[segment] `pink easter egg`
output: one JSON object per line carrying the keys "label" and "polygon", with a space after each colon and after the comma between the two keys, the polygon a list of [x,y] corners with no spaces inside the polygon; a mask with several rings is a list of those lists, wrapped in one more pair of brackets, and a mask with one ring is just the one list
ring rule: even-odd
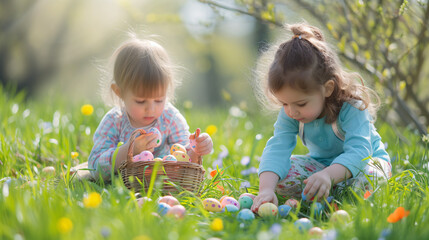
{"label": "pink easter egg", "polygon": [[250,193],[244,193],[240,195],[239,198],[244,197],[242,196],[247,196],[251,198],[253,200],[256,196]]}
{"label": "pink easter egg", "polygon": [[298,204],[298,201],[295,199],[292,198],[288,199],[285,203],[285,205],[287,205],[291,207],[292,208],[297,208]]}
{"label": "pink easter egg", "polygon": [[186,149],[183,145],[176,143],[177,144],[173,144],[170,149],[170,154],[172,154],[176,151],[187,152]]}
{"label": "pink easter egg", "polygon": [[161,133],[157,128],[153,127],[151,128],[146,132],[149,133],[155,133],[153,134],[157,135],[155,140],[156,142],[156,147],[160,146],[162,142],[162,138]]}
{"label": "pink easter egg", "polygon": [[180,205],[179,201],[174,197],[172,196],[164,196],[159,199],[159,203],[165,203],[171,206]]}
{"label": "pink easter egg", "polygon": [[133,157],[133,158],[135,162],[140,161],[152,161],[154,159],[153,154],[149,151],[145,151],[147,150],[143,151],[139,154]]}
{"label": "pink easter egg", "polygon": [[240,209],[240,205],[238,201],[235,198],[231,197],[226,197],[222,199],[221,203],[222,207],[225,207],[227,205],[233,205],[237,207],[239,209]]}
{"label": "pink easter egg", "polygon": [[180,205],[176,205],[172,206],[167,212],[167,215],[170,216],[175,216],[177,218],[183,218],[185,216],[186,210],[184,206]]}

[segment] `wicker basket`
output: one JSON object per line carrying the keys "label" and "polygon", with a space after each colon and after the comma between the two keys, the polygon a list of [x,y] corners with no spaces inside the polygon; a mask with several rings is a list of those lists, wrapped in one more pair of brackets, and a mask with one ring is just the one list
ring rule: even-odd
{"label": "wicker basket", "polygon": [[[129,189],[133,189],[137,192],[141,192],[142,188],[141,182],[142,184],[143,182],[145,191],[149,188],[153,170],[155,164],[159,164],[156,177],[158,181],[162,175],[162,192],[165,193],[178,192],[181,188],[193,192],[197,192],[203,180],[205,171],[201,163],[183,162],[164,161],[160,162],[154,161],[141,161],[133,162],[133,150],[135,138],[141,134],[147,133],[141,129],[137,129],[131,134],[130,141],[127,157],[127,160],[119,168],[125,186]],[[179,190],[175,185],[179,186]],[[140,179],[138,182],[136,178]],[[170,182],[174,183],[173,186]],[[130,176],[132,180],[130,182]]]}

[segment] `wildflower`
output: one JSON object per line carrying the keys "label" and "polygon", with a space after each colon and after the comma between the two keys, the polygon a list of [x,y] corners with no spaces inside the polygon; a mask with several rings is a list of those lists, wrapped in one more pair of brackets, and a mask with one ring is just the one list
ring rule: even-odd
{"label": "wildflower", "polygon": [[207,125],[206,131],[210,136],[214,135],[217,131],[217,127],[214,125],[209,125],[208,127]]}
{"label": "wildflower", "polygon": [[406,82],[404,81],[400,81],[399,88],[400,92],[401,91],[404,89],[405,89],[406,85]]}
{"label": "wildflower", "polygon": [[223,222],[221,218],[215,218],[212,222],[210,226],[210,228],[214,231],[222,231],[223,229]]}
{"label": "wildflower", "polygon": [[373,191],[371,189],[370,191],[366,191],[364,195],[364,199],[367,199],[371,196]]}
{"label": "wildflower", "polygon": [[226,101],[230,101],[231,99],[231,94],[227,91],[224,89],[222,89],[222,96]]}
{"label": "wildflower", "polygon": [[[212,178],[215,177],[218,172],[217,170],[212,170],[210,173],[210,175]],[[219,173],[220,175],[224,173],[224,171],[222,171]]]}
{"label": "wildflower", "polygon": [[86,104],[81,107],[81,111],[83,115],[88,115],[86,116],[92,115],[92,114],[94,110],[93,106],[89,104]]}
{"label": "wildflower", "polygon": [[[426,143],[429,143],[429,134],[425,135],[422,136],[422,141]],[[427,130],[428,130],[429,133],[429,126]]]}
{"label": "wildflower", "polygon": [[390,223],[394,223],[409,215],[410,211],[406,211],[403,207],[398,207],[392,214],[391,213],[387,219],[387,221]]}
{"label": "wildflower", "polygon": [[79,155],[79,153],[77,152],[71,152],[71,157],[72,159],[76,159]]}
{"label": "wildflower", "polygon": [[59,219],[57,223],[57,228],[59,232],[64,234],[69,232],[71,231],[73,227],[73,223],[72,222],[69,218],[65,217],[63,217]]}
{"label": "wildflower", "polygon": [[86,198],[84,198],[83,202],[85,207],[88,208],[96,208],[101,204],[102,200],[101,195],[95,192],[91,192]]}

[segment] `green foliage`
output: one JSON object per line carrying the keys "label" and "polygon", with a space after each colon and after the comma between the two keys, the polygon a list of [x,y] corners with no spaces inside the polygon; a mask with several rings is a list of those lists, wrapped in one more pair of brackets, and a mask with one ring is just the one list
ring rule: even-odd
{"label": "green foliage", "polygon": [[[380,183],[368,200],[363,198],[364,192],[351,189],[335,190],[332,194],[338,207],[351,213],[352,221],[346,225],[329,222],[329,217],[335,206],[331,205],[318,217],[311,211],[312,203],[303,202],[285,219],[257,219],[247,225],[238,222],[234,213],[209,213],[202,208],[202,200],[209,197],[220,198],[224,193],[216,186],[222,186],[227,194],[236,198],[243,192],[257,193],[258,185],[257,173],[242,174],[243,170],[258,166],[258,159],[268,138],[272,135],[272,126],[277,116],[264,116],[256,110],[252,111],[229,102],[224,109],[204,109],[200,110],[179,106],[190,124],[191,131],[199,126],[204,131],[208,125],[215,125],[218,130],[212,137],[214,142],[214,153],[204,158],[206,177],[199,192],[195,194],[184,191],[175,195],[187,210],[187,214],[182,220],[166,216],[160,217],[151,213],[156,212],[156,201],[149,202],[138,208],[135,193],[125,188],[121,179],[117,177],[109,184],[75,180],[68,172],[69,167],[76,164],[70,152],[79,152],[78,162],[86,161],[92,146],[92,135],[107,108],[99,104],[94,104],[94,114],[87,116],[81,114],[79,105],[70,105],[61,97],[38,102],[24,102],[22,95],[0,89],[1,116],[0,139],[0,159],[2,163],[0,170],[0,239],[206,239],[214,236],[223,239],[283,239],[287,238],[310,239],[311,235],[299,233],[292,222],[301,217],[310,217],[314,225],[328,232],[335,229],[338,239],[377,239],[385,228],[392,232],[385,239],[428,239],[429,231],[426,227],[429,223],[428,178],[428,142],[408,131],[404,132],[405,141],[401,140],[387,124],[379,124],[378,128],[393,160],[393,176],[387,183]],[[389,223],[385,220],[399,205],[410,211],[409,216],[395,223]],[[86,208],[84,200],[92,192],[98,192],[103,200],[97,208]],[[215,217],[223,220],[223,231],[214,231],[209,227]],[[57,173],[53,176],[45,173],[41,170],[47,166],[54,166]],[[155,200],[160,194],[159,186],[155,184],[150,197]],[[223,168],[215,168],[212,164],[223,156]],[[299,143],[296,153],[303,154],[307,150]],[[241,159],[247,156],[250,160],[248,165],[240,164]],[[209,174],[213,168],[219,171],[213,178]],[[250,187],[241,187],[245,181],[250,182]],[[279,231],[273,229],[280,226]]]}

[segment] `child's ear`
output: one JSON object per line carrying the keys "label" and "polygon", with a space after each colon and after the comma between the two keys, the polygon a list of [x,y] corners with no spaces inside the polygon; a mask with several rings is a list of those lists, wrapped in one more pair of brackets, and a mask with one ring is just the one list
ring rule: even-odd
{"label": "child's ear", "polygon": [[333,92],[335,88],[335,82],[333,80],[329,80],[324,84],[325,92],[324,96],[326,97],[330,97]]}
{"label": "child's ear", "polygon": [[121,95],[121,91],[118,85],[114,83],[112,85],[111,83],[111,88],[116,95],[120,98],[122,98]]}

